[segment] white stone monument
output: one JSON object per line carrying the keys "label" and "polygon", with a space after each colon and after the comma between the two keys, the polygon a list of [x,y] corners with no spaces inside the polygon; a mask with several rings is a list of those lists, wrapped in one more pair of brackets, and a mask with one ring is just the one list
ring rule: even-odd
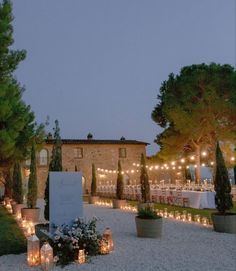
{"label": "white stone monument", "polygon": [[82,218],[83,216],[83,204],[82,181],[82,176],[80,172],[50,172],[49,181],[49,213],[50,231],[52,231],[52,226],[55,225],[70,224],[74,219],[79,217]]}

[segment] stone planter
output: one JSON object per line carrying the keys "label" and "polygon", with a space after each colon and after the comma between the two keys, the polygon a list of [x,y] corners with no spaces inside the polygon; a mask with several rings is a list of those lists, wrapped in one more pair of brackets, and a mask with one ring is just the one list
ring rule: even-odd
{"label": "stone planter", "polygon": [[15,215],[19,213],[21,213],[21,209],[25,207],[25,205],[23,204],[13,204],[12,206],[13,214],[15,214]]}
{"label": "stone planter", "polygon": [[122,209],[120,208],[126,205],[126,200],[123,200],[113,199],[113,208],[116,209]]}
{"label": "stone planter", "polygon": [[47,223],[43,224],[36,224],[35,227],[35,234],[40,240],[44,239],[48,239],[48,234],[47,234],[49,231],[49,224]]}
{"label": "stone planter", "polygon": [[138,237],[149,238],[160,238],[162,234],[162,218],[154,219],[143,219],[136,216],[135,218],[137,234]]}
{"label": "stone planter", "polygon": [[236,214],[232,213],[229,213],[225,215],[220,215],[215,213],[211,215],[213,216],[212,217],[213,227],[215,231],[220,232],[236,234]]}
{"label": "stone planter", "polygon": [[97,196],[89,196],[89,204],[95,204],[99,199],[99,197]]}
{"label": "stone planter", "polygon": [[22,218],[24,218],[29,221],[33,221],[31,222],[36,223],[39,221],[40,209],[41,208],[22,208],[21,210],[21,214]]}

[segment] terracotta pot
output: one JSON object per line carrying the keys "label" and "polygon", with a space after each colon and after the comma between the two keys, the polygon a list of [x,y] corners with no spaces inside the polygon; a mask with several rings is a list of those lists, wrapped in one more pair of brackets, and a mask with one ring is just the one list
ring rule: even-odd
{"label": "terracotta pot", "polygon": [[12,206],[13,214],[15,214],[15,215],[19,213],[21,213],[21,209],[25,207],[25,205],[23,204],[13,204]]}
{"label": "terracotta pot", "polygon": [[99,197],[97,196],[89,196],[89,204],[95,204],[99,199]]}
{"label": "terracotta pot", "polygon": [[220,232],[236,234],[236,214],[234,213],[229,213],[225,215],[222,215],[214,213],[210,216],[212,217],[213,227],[215,231]]}
{"label": "terracotta pot", "polygon": [[33,221],[31,222],[35,223],[39,221],[40,209],[41,208],[22,208],[21,210],[21,214],[22,218],[24,218],[29,221]]}
{"label": "terracotta pot", "polygon": [[151,238],[160,238],[162,234],[162,218],[154,219],[143,219],[136,216],[135,218],[137,234],[138,237]]}
{"label": "terracotta pot", "polygon": [[123,200],[113,199],[113,208],[116,209],[122,209],[120,208],[126,205],[126,200]]}

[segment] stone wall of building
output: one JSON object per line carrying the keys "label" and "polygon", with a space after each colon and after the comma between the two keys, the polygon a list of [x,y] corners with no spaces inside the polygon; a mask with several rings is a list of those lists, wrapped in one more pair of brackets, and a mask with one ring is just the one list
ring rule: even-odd
{"label": "stone wall of building", "polygon": [[[91,175],[92,167],[92,163],[94,163],[96,168],[100,168],[105,170],[117,170],[118,159],[120,159],[125,180],[128,183],[134,183],[138,182],[139,178],[139,172],[129,172],[133,167],[133,163],[140,163],[141,152],[146,155],[146,148],[145,144],[98,144],[87,144],[62,144],[62,159],[63,169],[66,171],[81,171],[83,176],[83,182],[84,192],[90,191]],[[44,195],[45,185],[48,173],[48,165],[42,166],[38,164],[37,172],[38,176],[38,197],[43,199]],[[97,171],[97,181],[98,185],[107,184],[115,184],[116,180],[117,174],[113,173]],[[48,151],[48,157],[51,157],[52,148],[52,144],[45,144],[43,148]],[[126,158],[119,158],[119,148],[126,148]],[[77,157],[79,156],[76,150],[81,151],[82,148],[82,157]]]}

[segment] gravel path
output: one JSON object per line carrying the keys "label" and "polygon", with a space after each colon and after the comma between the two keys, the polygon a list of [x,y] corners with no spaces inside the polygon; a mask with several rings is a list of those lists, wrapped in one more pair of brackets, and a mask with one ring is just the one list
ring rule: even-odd
{"label": "gravel path", "polygon": [[[186,224],[166,219],[163,221],[163,234],[161,239],[153,239],[137,238],[134,219],[135,214],[113,209],[98,207],[85,204],[85,212],[86,218],[90,218],[94,215],[102,220],[98,224],[98,229],[102,231],[108,226],[112,229],[115,249],[111,254],[102,256],[92,257],[91,262],[83,265],[71,264],[62,270],[103,271],[124,271],[139,271],[156,270],[167,271],[209,271],[236,271],[236,235],[219,233],[214,232],[211,228],[206,228],[201,226]],[[41,270],[40,267],[32,268],[28,267],[26,263],[26,254],[19,255],[9,255],[0,257],[0,271],[25,271],[30,270],[32,271]],[[56,270],[61,270],[60,266],[53,269]]]}

